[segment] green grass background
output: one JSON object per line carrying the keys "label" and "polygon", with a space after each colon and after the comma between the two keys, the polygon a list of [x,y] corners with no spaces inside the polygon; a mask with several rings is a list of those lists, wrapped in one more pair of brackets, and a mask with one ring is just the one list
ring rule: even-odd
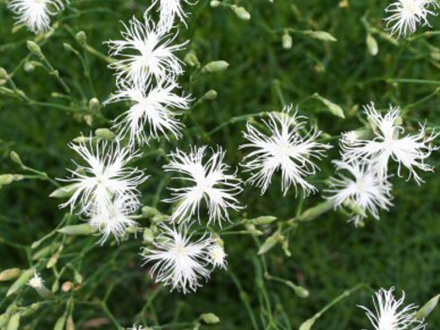
{"label": "green grass background", "polygon": [[[194,50],[201,63],[225,59],[231,66],[223,73],[203,76],[190,86],[188,81],[193,69],[189,67],[181,82],[183,88],[197,99],[210,89],[216,89],[219,96],[215,101],[201,103],[190,112],[205,133],[236,116],[281,109],[284,103],[300,104],[300,113],[306,115],[323,131],[334,136],[362,125],[361,106],[373,100],[383,110],[391,103],[406,107],[433,93],[439,86],[439,36],[424,37],[411,41],[400,40],[398,46],[373,33],[379,44],[379,54],[373,57],[367,52],[365,19],[371,27],[383,30],[384,9],[388,1],[349,1],[349,7],[341,8],[337,1],[323,0],[295,1],[239,1],[253,15],[249,22],[241,21],[227,8],[211,8],[207,0],[200,0],[194,7],[186,6],[192,12],[187,21],[190,28],[181,30],[178,40],[190,39],[189,48]],[[437,173],[423,173],[426,184],[420,185],[393,177],[394,206],[389,213],[382,212],[380,221],[369,220],[365,228],[355,229],[342,213],[330,212],[313,222],[302,224],[290,239],[291,257],[286,257],[278,245],[265,256],[271,274],[290,280],[308,288],[311,297],[302,300],[281,283],[263,280],[260,272],[261,260],[255,257],[258,247],[251,236],[224,236],[229,266],[248,295],[260,329],[276,329],[267,325],[267,307],[284,328],[295,329],[345,290],[363,282],[373,289],[392,287],[406,291],[408,301],[421,305],[440,291],[440,215],[439,210],[440,178]],[[157,289],[140,266],[139,241],[131,240],[119,246],[91,246],[82,263],[82,275],[91,278],[80,291],[83,303],[108,294],[107,306],[122,326],[129,326],[143,307],[149,325],[173,323],[168,328],[180,329],[176,322],[191,322],[204,312],[213,312],[222,319],[216,329],[252,329],[250,318],[230,274],[224,271],[214,271],[211,281],[195,294],[184,295]],[[109,125],[96,117],[91,127],[71,114],[52,108],[28,105],[0,94],[0,173],[21,173],[9,157],[10,150],[17,151],[27,165],[46,172],[52,177],[65,177],[75,154],[65,145],[82,132],[87,136],[90,130]],[[60,26],[41,49],[73,90],[74,108],[86,104],[93,95],[77,58],[62,47],[65,42],[80,50],[73,34],[82,30],[87,33],[88,43],[105,54],[107,50],[104,41],[119,38],[120,23],[135,14],[139,19],[151,1],[100,0],[74,0],[68,9],[55,19]],[[0,189],[0,268],[28,267],[24,249],[13,247],[11,242],[28,246],[54,228],[63,216],[55,201],[47,197],[54,188],[46,181],[23,181]],[[188,128],[182,141],[154,142],[144,148],[146,153],[160,147],[167,151],[177,146],[185,149],[189,143],[221,145],[228,149],[227,162],[237,165],[243,155],[237,148],[243,140],[244,121],[226,126],[208,138],[200,132],[189,115],[183,120]],[[272,214],[284,220],[294,216],[299,202],[292,190],[283,198],[277,177],[264,197],[255,188],[247,186],[242,198],[249,216]],[[356,304],[371,306],[371,292],[365,289],[357,292],[328,311],[317,322],[314,329],[371,329],[364,314]],[[14,33],[12,14],[0,0],[0,66],[11,73],[29,53],[25,44],[35,36],[22,29]],[[40,67],[31,72],[16,70],[14,80],[18,87],[35,100],[69,105],[67,101],[53,98],[50,93],[63,91],[58,83]],[[137,165],[146,168],[151,177],[142,187],[144,205],[154,205],[164,212],[169,211],[169,205],[157,201],[168,196],[162,185],[167,181],[160,166],[167,162],[161,156],[144,157]],[[426,121],[430,127],[440,126],[439,98],[433,97],[408,109],[404,119],[408,131],[417,130],[417,123]],[[98,99],[102,101],[114,90],[114,79],[104,60],[89,54],[92,78]],[[336,43],[328,43],[294,33],[292,50],[284,50],[281,45],[282,30],[287,27],[302,30],[324,30],[339,39]],[[63,306],[44,308],[39,313],[22,321],[26,329],[50,329],[64,310]],[[107,316],[99,307],[77,303],[74,317],[79,329],[88,320]],[[346,119],[334,117],[317,101],[306,98],[316,92],[340,105],[346,113]],[[322,172],[311,180],[322,190],[332,169],[329,159],[338,157],[338,151],[336,147],[322,163]],[[110,119],[125,109],[123,103],[101,109],[103,116]],[[0,283],[0,312],[10,304],[11,298],[3,298],[8,288],[7,283]],[[435,311],[429,320],[429,330],[440,327],[440,311]],[[395,83],[388,80],[409,78],[429,81],[424,83]],[[306,199],[303,208],[311,207],[323,198],[319,195]],[[23,298],[23,302],[30,303],[40,299],[30,291]],[[86,243],[76,239],[70,251],[79,251]],[[429,161],[434,166],[440,162],[435,153]],[[50,285],[50,271],[42,271]],[[438,17],[432,19],[436,31]],[[113,328],[111,323],[100,328]]]}

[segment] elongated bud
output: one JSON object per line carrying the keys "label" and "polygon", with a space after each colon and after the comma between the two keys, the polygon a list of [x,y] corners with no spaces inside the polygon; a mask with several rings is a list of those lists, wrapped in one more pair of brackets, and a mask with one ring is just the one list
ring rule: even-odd
{"label": "elongated bud", "polygon": [[437,295],[426,303],[416,314],[415,317],[418,320],[425,320],[432,312],[436,307],[440,298],[440,295]]}
{"label": "elongated bud", "polygon": [[8,185],[15,181],[19,181],[24,179],[24,177],[23,175],[13,174],[2,174],[4,175],[0,175],[0,186],[4,185]]}
{"label": "elongated bud", "polygon": [[83,143],[87,143],[91,141],[91,138],[90,137],[80,136],[75,138],[71,141],[78,144]]}
{"label": "elongated bud", "polygon": [[201,72],[204,73],[213,73],[220,72],[225,70],[229,67],[229,63],[225,61],[221,60],[219,61],[214,61],[209,63],[202,68]]}
{"label": "elongated bud", "polygon": [[18,330],[20,326],[20,320],[21,316],[20,313],[15,313],[10,319],[7,326],[6,330]]}
{"label": "elongated bud", "polygon": [[0,68],[0,80],[8,80],[9,78],[7,71],[3,68]]}
{"label": "elongated bud", "polygon": [[250,20],[251,16],[250,14],[245,8],[234,5],[232,5],[231,8],[237,16],[239,18],[243,20]]}
{"label": "elongated bud", "polygon": [[221,2],[217,0],[214,0],[210,2],[210,6],[214,8],[219,7],[221,4]]}
{"label": "elongated bud", "polygon": [[310,295],[309,294],[308,290],[301,286],[296,285],[292,282],[291,281],[287,281],[286,284],[293,289],[296,295],[301,298],[306,298]]}
{"label": "elongated bud", "polygon": [[77,189],[77,185],[76,183],[61,187],[52,192],[49,196],[49,197],[54,198],[68,198],[72,196],[75,192]]}
{"label": "elongated bud", "polygon": [[270,216],[262,216],[260,217],[249,220],[254,224],[257,225],[266,225],[271,223],[278,219],[276,218],[278,217]]}
{"label": "elongated bud", "polygon": [[306,321],[300,325],[299,330],[308,330],[312,329],[313,326],[316,320],[316,318],[314,317]]}
{"label": "elongated bud", "polygon": [[207,100],[211,101],[216,99],[218,95],[217,91],[216,91],[212,89],[210,90],[202,96],[203,101],[204,100]]}
{"label": "elongated bud", "polygon": [[12,269],[7,269],[1,272],[0,275],[0,282],[5,281],[9,281],[17,278],[21,275],[22,271],[18,268],[10,268]]}
{"label": "elongated bud", "polygon": [[63,47],[67,50],[76,53],[74,52],[78,52],[68,43],[63,43]]}
{"label": "elongated bud", "polygon": [[28,40],[27,43],[27,47],[30,52],[40,58],[44,58],[44,56],[39,45],[33,41]]}
{"label": "elongated bud", "polygon": [[148,206],[143,206],[141,210],[143,216],[147,218],[152,218],[160,213],[156,208]]}
{"label": "elongated bud", "polygon": [[114,139],[116,135],[110,130],[106,128],[99,128],[101,129],[97,129],[95,132],[96,137],[107,140],[112,140]]}
{"label": "elongated bud", "polygon": [[282,41],[282,45],[284,49],[291,49],[293,43],[292,38],[288,32],[287,31],[283,34]]}
{"label": "elongated bud", "polygon": [[158,224],[166,220],[166,216],[162,214],[158,214],[156,215],[151,219],[154,224]]}
{"label": "elongated bud", "polygon": [[326,201],[322,203],[321,203],[316,206],[309,209],[302,213],[297,219],[299,221],[311,221],[317,218],[321,215],[327,212],[332,209],[334,205],[332,201]]}
{"label": "elongated bud", "polygon": [[220,318],[219,317],[212,313],[205,313],[201,315],[200,318],[204,323],[209,324],[216,324],[220,322]]}
{"label": "elongated bud", "polygon": [[86,45],[87,41],[87,37],[85,32],[83,31],[79,31],[76,35],[75,37],[78,43],[83,47]]}
{"label": "elongated bud", "polygon": [[54,330],[64,330],[65,325],[67,316],[64,314],[60,317],[59,317],[55,324]]}
{"label": "elongated bud", "polygon": [[101,107],[100,102],[97,98],[92,98],[89,102],[89,110],[95,112],[99,111]]}
{"label": "elongated bud", "polygon": [[21,160],[20,156],[15,151],[11,151],[10,156],[11,160],[15,163],[19,165],[21,167],[25,166],[24,165]]}
{"label": "elongated bud", "polygon": [[369,53],[373,56],[375,56],[377,55],[379,51],[378,44],[376,40],[371,34],[367,34],[366,42]]}
{"label": "elongated bud", "polygon": [[264,254],[274,247],[277,243],[281,242],[283,238],[283,235],[278,231],[276,231],[276,232],[266,239],[267,240],[263,243],[258,252],[259,255]]}
{"label": "elongated bud", "polygon": [[6,295],[8,297],[15,293],[25,285],[26,285],[29,280],[33,277],[34,273],[34,269],[32,268],[21,273],[21,274],[18,278],[11,286],[8,291]]}
{"label": "elongated bud", "polygon": [[75,330],[75,326],[72,315],[69,315],[68,319],[67,320],[66,326],[66,330]]}
{"label": "elongated bud", "polygon": [[191,51],[187,53],[184,58],[184,62],[192,67],[200,67],[200,63],[194,51]]}
{"label": "elongated bud", "polygon": [[84,235],[89,235],[94,233],[98,230],[97,229],[88,224],[83,224],[79,225],[76,225],[66,226],[58,230],[56,230],[60,233],[73,236]]}
{"label": "elongated bud", "polygon": [[0,316],[0,329],[3,329],[7,324],[9,320],[9,314],[5,313],[1,315]]}
{"label": "elongated bud", "polygon": [[143,241],[148,243],[152,243],[154,240],[154,235],[153,231],[149,228],[147,228],[144,230],[143,237]]}
{"label": "elongated bud", "polygon": [[336,116],[341,118],[345,118],[344,112],[342,108],[338,105],[325,98],[320,96],[320,95],[316,93],[312,96],[316,99],[323,103],[332,114]]}
{"label": "elongated bud", "polygon": [[53,254],[51,258],[49,260],[46,266],[46,268],[48,268],[49,269],[54,267],[58,261],[60,255],[64,247],[62,244],[58,249],[55,254]]}
{"label": "elongated bud", "polygon": [[324,31],[302,31],[303,34],[315,39],[323,41],[336,42],[338,40],[329,33]]}

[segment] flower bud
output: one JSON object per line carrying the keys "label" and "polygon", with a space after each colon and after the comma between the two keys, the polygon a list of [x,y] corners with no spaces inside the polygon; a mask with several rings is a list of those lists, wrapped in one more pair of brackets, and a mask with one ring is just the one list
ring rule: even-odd
{"label": "flower bud", "polygon": [[218,95],[217,91],[212,89],[210,90],[204,94],[202,98],[203,100],[207,100],[211,101],[216,99]]}
{"label": "flower bud", "polygon": [[74,225],[66,226],[62,228],[57,230],[60,233],[73,236],[82,235],[89,235],[94,233],[98,230],[97,229],[88,224],[83,224],[79,225]]}
{"label": "flower bud", "polygon": [[77,189],[77,185],[76,183],[61,187],[52,192],[49,196],[49,197],[54,198],[68,198],[72,196],[75,192]]}
{"label": "flower bud", "polygon": [[1,272],[0,275],[0,282],[4,281],[8,281],[14,279],[15,279],[21,275],[21,270],[18,268],[10,268],[12,269],[7,269]]}
{"label": "flower bud", "polygon": [[282,45],[284,49],[291,49],[292,47],[292,38],[288,32],[287,31],[283,34],[282,41]]}
{"label": "flower bud", "polygon": [[20,156],[15,151],[11,151],[10,156],[11,160],[15,163],[19,165],[21,167],[25,166],[24,165],[21,160]]}
{"label": "flower bud", "polygon": [[15,293],[25,285],[26,285],[29,280],[33,277],[34,273],[34,269],[32,268],[21,273],[21,274],[18,278],[11,286],[8,291],[6,295],[8,297]]}
{"label": "flower bud", "polygon": [[367,37],[366,42],[369,53],[373,56],[375,56],[377,55],[379,51],[378,44],[375,38],[370,34],[368,34]]}
{"label": "flower bud", "polygon": [[67,281],[62,284],[61,288],[63,292],[70,292],[73,287],[73,283],[71,281]]}
{"label": "flower bud", "polygon": [[345,118],[344,112],[342,108],[338,105],[325,98],[320,96],[320,95],[316,93],[312,96],[316,99],[323,103],[332,114],[336,116],[341,118]]}
{"label": "flower bud", "polygon": [[101,107],[99,100],[96,98],[92,98],[89,102],[89,110],[95,112],[99,111]]}
{"label": "flower bud", "polygon": [[225,70],[229,67],[229,63],[225,61],[219,60],[221,61],[214,61],[209,63],[202,68],[201,72],[204,73],[213,73],[220,72]]}
{"label": "flower bud", "polygon": [[237,5],[232,5],[231,8],[237,16],[239,18],[243,20],[250,20],[251,16],[250,14],[245,8],[236,6]]}
{"label": "flower bud", "polygon": [[266,240],[261,246],[258,252],[258,255],[264,254],[274,247],[277,243],[281,242],[283,238],[283,235],[279,232],[281,231],[276,231],[276,232],[266,239]]}
{"label": "flower bud", "polygon": [[29,61],[24,64],[24,71],[26,72],[30,72],[34,71],[36,66],[35,63],[38,63],[34,61]]}
{"label": "flower bud", "polygon": [[44,58],[44,56],[39,45],[33,41],[28,40],[27,43],[27,47],[30,52],[40,58]]}
{"label": "flower bud", "polygon": [[75,330],[75,326],[72,315],[69,315],[68,319],[67,320],[66,326],[66,330]]}
{"label": "flower bud", "polygon": [[102,128],[95,130],[95,136],[102,139],[108,140],[112,140],[114,139],[116,135],[110,130],[106,128]]}
{"label": "flower bud", "polygon": [[308,330],[312,329],[313,326],[316,320],[316,318],[314,317],[306,321],[300,325],[299,330]]}
{"label": "flower bud", "polygon": [[336,42],[337,42],[337,39],[327,32],[323,31],[302,31],[303,34],[315,39],[323,41]]}
{"label": "flower bud", "polygon": [[87,41],[87,37],[84,31],[79,31],[76,35],[75,37],[78,43],[83,47],[86,45]]}
{"label": "flower bud", "polygon": [[162,214],[158,214],[156,215],[151,219],[153,223],[158,224],[166,220],[166,216]]}
{"label": "flower bud", "polygon": [[0,81],[1,79],[6,80],[10,79],[9,78],[7,71],[3,68],[0,68]]}
{"label": "flower bud", "polygon": [[8,323],[9,319],[9,314],[5,313],[1,315],[0,316],[0,329],[3,329],[6,324]]}
{"label": "flower bud", "polygon": [[160,213],[156,208],[148,206],[143,206],[141,210],[142,214],[145,218],[151,218],[155,216],[156,215],[160,214]]}
{"label": "flower bud", "polygon": [[210,2],[210,6],[214,8],[217,7],[219,7],[221,4],[221,2],[217,0],[214,0]]}
{"label": "flower bud", "polygon": [[0,186],[7,185],[8,185],[15,181],[20,181],[24,179],[24,177],[23,175],[15,174],[2,174],[4,175],[0,175]]}
{"label": "flower bud", "polygon": [[262,217],[258,217],[251,220],[253,224],[258,225],[264,225],[269,224],[277,220],[277,217],[271,216],[260,216]]}
{"label": "flower bud", "polygon": [[55,324],[54,329],[55,330],[64,330],[65,325],[66,321],[67,315],[64,314],[60,317],[59,317]]}
{"label": "flower bud", "polygon": [[191,66],[192,67],[199,67],[200,65],[200,63],[196,55],[192,50],[185,55],[184,62]]}
{"label": "flower bud", "polygon": [[200,318],[204,323],[209,324],[216,324],[220,322],[220,318],[214,314],[212,313],[205,313],[201,315]]}
{"label": "flower bud", "polygon": [[333,208],[335,204],[331,201],[326,201],[322,203],[321,203],[314,207],[310,208],[301,214],[297,219],[299,221],[311,221],[317,218],[321,215],[327,212]]}
{"label": "flower bud", "polygon": [[143,237],[143,241],[148,243],[152,243],[154,240],[154,235],[153,231],[149,228],[147,228],[144,230]]}
{"label": "flower bud", "polygon": [[301,298],[306,298],[310,295],[309,294],[308,290],[301,286],[296,285],[292,282],[291,281],[287,281],[286,284],[293,289],[296,295]]}
{"label": "flower bud", "polygon": [[12,316],[9,321],[7,326],[6,330],[18,330],[20,326],[20,317],[22,316],[18,312],[13,315]]}
{"label": "flower bud", "polygon": [[430,315],[437,305],[440,298],[440,295],[437,295],[426,303],[416,314],[415,317],[415,319],[420,320],[424,320]]}

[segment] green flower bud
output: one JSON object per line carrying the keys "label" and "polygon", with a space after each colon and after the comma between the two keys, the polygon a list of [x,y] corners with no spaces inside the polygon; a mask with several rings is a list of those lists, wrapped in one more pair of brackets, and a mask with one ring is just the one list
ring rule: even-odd
{"label": "green flower bud", "polygon": [[416,314],[415,317],[418,320],[424,320],[430,315],[437,305],[440,298],[440,295],[437,295],[426,303]]}
{"label": "green flower bud", "polygon": [[30,62],[26,62],[24,66],[24,71],[26,72],[30,72],[34,71],[36,66],[35,63],[37,62],[33,61],[28,61]]}
{"label": "green flower bud", "polygon": [[0,282],[4,281],[8,281],[14,279],[15,279],[20,276],[22,271],[18,268],[10,268],[12,269],[7,269],[1,272],[0,275]]}
{"label": "green flower bud", "polygon": [[27,43],[27,47],[30,52],[40,58],[44,58],[44,56],[39,45],[33,41],[28,40]]}
{"label": "green flower bud", "polygon": [[210,2],[210,6],[214,8],[219,7],[221,4],[221,2],[217,0],[214,0]]}
{"label": "green flower bud", "polygon": [[283,34],[282,41],[282,45],[284,49],[291,49],[292,47],[292,42],[293,44],[292,38],[288,32],[286,32]]}
{"label": "green flower bud", "polygon": [[55,324],[54,329],[55,330],[63,330],[65,326],[67,316],[65,314],[58,318],[58,319]]}
{"label": "green flower bud", "polygon": [[201,71],[203,73],[213,73],[220,72],[225,70],[229,67],[229,63],[225,61],[221,60],[219,61],[213,61],[204,66]]}
{"label": "green flower bud", "polygon": [[368,34],[367,37],[366,42],[369,53],[373,56],[375,56],[377,55],[379,51],[378,44],[375,38],[370,34]]}
{"label": "green flower bud", "polygon": [[299,330],[308,330],[312,329],[313,326],[316,320],[316,318],[314,317],[306,321],[300,325]]}
{"label": "green flower bud", "polygon": [[243,20],[250,20],[251,16],[250,14],[245,8],[236,6],[237,5],[232,5],[231,8],[237,16],[239,18]]}
{"label": "green flower bud", "polygon": [[323,31],[302,31],[303,34],[315,39],[323,41],[336,42],[337,42],[337,39],[327,32]]}
{"label": "green flower bud", "polygon": [[0,329],[3,329],[8,322],[9,320],[9,315],[7,313],[3,313],[5,314],[0,315]]}
{"label": "green flower bud", "polygon": [[310,295],[309,294],[308,290],[301,286],[296,285],[292,282],[291,281],[287,281],[286,284],[293,289],[296,295],[301,298],[306,298]]}
{"label": "green flower bud", "polygon": [[316,99],[323,103],[332,114],[336,116],[341,118],[345,118],[344,112],[342,108],[338,105],[325,98],[322,97],[318,94],[316,93],[312,96]]}
{"label": "green flower bud", "polygon": [[0,186],[4,185],[8,185],[15,181],[20,181],[24,179],[24,177],[23,175],[15,174],[2,174],[4,175],[0,175]]}
{"label": "green flower bud", "polygon": [[57,230],[60,233],[73,236],[82,235],[89,235],[94,233],[98,230],[97,229],[88,224],[83,224],[79,225],[74,225],[66,226],[62,228]]}
{"label": "green flower bud", "polygon": [[216,99],[218,95],[217,91],[216,91],[212,89],[210,90],[204,94],[202,98],[203,100],[207,100],[211,101]]}
{"label": "green flower bud", "polygon": [[75,326],[72,315],[69,315],[68,319],[67,320],[66,326],[66,330],[75,330]]}
{"label": "green flower bud", "polygon": [[188,64],[189,66],[194,67],[200,67],[200,63],[196,55],[193,51],[191,51],[187,53],[184,58],[184,62]]}
{"label": "green flower bud", "polygon": [[86,45],[87,41],[87,37],[84,31],[79,31],[76,35],[75,37],[78,43],[83,47]]}
{"label": "green flower bud", "polygon": [[317,218],[321,215],[327,212],[332,209],[334,205],[332,201],[326,201],[322,203],[321,203],[316,206],[309,209],[302,213],[297,219],[299,221],[311,221]]}
{"label": "green flower bud", "polygon": [[11,151],[10,156],[11,160],[15,163],[19,165],[21,167],[25,166],[24,165],[21,160],[20,156],[15,151]]}
{"label": "green flower bud", "polygon": [[259,255],[265,254],[266,253],[275,246],[275,245],[283,240],[283,235],[279,232],[281,231],[277,231],[274,233],[269,237],[266,240],[261,246],[258,252]]}
{"label": "green flower bud", "polygon": [[160,214],[160,212],[155,208],[149,206],[145,206],[141,208],[142,215],[146,218],[153,218],[155,216]]}
{"label": "green flower bud", "polygon": [[114,139],[116,135],[110,130],[106,128],[102,128],[95,130],[95,133],[96,137],[107,140],[112,140]]}
{"label": "green flower bud", "polygon": [[154,240],[154,235],[153,231],[149,228],[147,228],[144,230],[143,237],[143,241],[148,243],[152,243]]}
{"label": "green flower bud", "polygon": [[216,324],[220,322],[220,318],[214,314],[212,313],[205,313],[201,315],[200,318],[204,323],[209,324]]}
{"label": "green flower bud", "polygon": [[251,220],[253,224],[258,225],[264,225],[269,224],[277,220],[277,217],[271,216],[262,216]]}
{"label": "green flower bud", "polygon": [[0,68],[0,79],[8,80],[9,78],[7,71],[3,68]]}
{"label": "green flower bud", "polygon": [[89,107],[90,111],[96,112],[100,110],[101,107],[100,104],[99,100],[96,98],[92,98],[89,102]]}
{"label": "green flower bud", "polygon": [[15,313],[10,319],[7,326],[6,330],[18,330],[20,326],[20,313]]}
{"label": "green flower bud", "polygon": [[21,273],[21,274],[18,278],[11,286],[8,291],[6,295],[8,297],[15,293],[25,285],[26,285],[29,280],[33,277],[34,273],[34,269],[32,268]]}
{"label": "green flower bud", "polygon": [[166,220],[166,216],[162,214],[158,214],[156,215],[152,218],[152,222],[156,224],[160,223]]}
{"label": "green flower bud", "polygon": [[75,192],[77,189],[77,185],[76,183],[61,187],[52,192],[49,196],[49,197],[54,198],[68,198],[72,196]]}

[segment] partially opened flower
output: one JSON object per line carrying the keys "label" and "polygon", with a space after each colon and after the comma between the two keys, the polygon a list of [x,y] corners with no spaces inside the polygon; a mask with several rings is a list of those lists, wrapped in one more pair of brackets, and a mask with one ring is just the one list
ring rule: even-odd
{"label": "partially opened flower", "polygon": [[[360,163],[358,160],[351,163],[340,161],[335,161],[334,163],[338,172],[338,177],[331,178],[330,187],[327,191],[329,194],[328,199],[332,200],[336,207],[340,207],[348,202],[352,202],[364,213],[369,213],[378,220],[379,218],[379,208],[387,210],[391,203],[391,184],[386,180],[382,180],[368,163]],[[351,220],[355,225],[359,225],[363,219],[362,215],[356,213]],[[348,177],[340,172],[346,171],[350,176]]]}
{"label": "partially opened flower", "polygon": [[213,266],[225,269],[227,268],[227,261],[226,259],[227,255],[225,252],[223,247],[219,244],[218,243],[214,243],[209,249],[209,260],[212,264]]}
{"label": "partially opened flower", "polygon": [[369,160],[375,168],[381,178],[385,178],[388,171],[388,165],[390,158],[398,163],[398,175],[401,176],[401,169],[402,165],[409,170],[409,178],[413,177],[419,185],[423,181],[417,173],[417,169],[424,171],[434,171],[433,167],[425,163],[425,161],[437,147],[433,146],[432,142],[439,135],[434,132],[430,135],[426,135],[426,127],[421,125],[418,134],[402,136],[406,130],[399,124],[400,116],[400,108],[391,106],[389,111],[384,117],[375,109],[374,102],[365,107],[365,111],[369,120],[373,127],[375,135],[374,140],[366,140],[360,139],[353,141],[343,140],[342,145],[344,152],[344,159],[348,161],[352,161],[356,160],[361,161]]}
{"label": "partially opened flower", "polygon": [[55,15],[65,8],[62,0],[10,0],[7,7],[17,15],[17,24],[22,24],[26,25],[28,29],[36,34],[47,31],[50,26],[51,16]]}
{"label": "partially opened flower", "polygon": [[156,25],[145,16],[144,23],[133,17],[130,21],[128,26],[124,24],[125,31],[121,32],[123,40],[111,41],[107,42],[110,48],[110,55],[120,57],[114,63],[110,64],[111,68],[116,70],[118,82],[124,79],[140,86],[144,85],[153,78],[157,81],[172,80],[177,76],[183,73],[181,62],[174,53],[184,48],[185,44],[172,44],[177,36],[177,34],[171,35]]}
{"label": "partially opened flower", "polygon": [[209,218],[209,222],[229,220],[229,210],[235,210],[236,211],[242,208],[239,204],[236,196],[242,192],[242,181],[237,177],[236,173],[229,173],[230,167],[224,163],[225,152],[220,146],[216,151],[212,150],[212,156],[207,160],[205,160],[207,146],[199,148],[193,147],[189,154],[179,150],[170,154],[170,163],[164,166],[166,172],[177,172],[181,174],[179,178],[189,185],[181,188],[169,188],[172,192],[173,197],[165,201],[168,202],[177,202],[177,206],[172,215],[172,220],[177,222],[189,220],[193,215],[198,214],[201,203],[205,201],[208,208]]}
{"label": "partially opened flower", "polygon": [[173,27],[176,17],[182,22],[186,25],[185,20],[187,16],[185,12],[182,7],[182,2],[189,4],[191,4],[191,2],[187,0],[154,0],[152,6],[159,4],[159,8],[158,10],[160,14],[160,27],[168,31]]}
{"label": "partially opened flower", "polygon": [[130,216],[133,212],[139,208],[139,203],[128,195],[122,197],[118,197],[106,208],[102,208],[92,213],[89,222],[91,226],[98,229],[103,235],[101,239],[102,244],[108,239],[110,235],[113,235],[118,242],[125,234],[128,227],[137,227],[137,222],[131,219]]}
{"label": "partially opened flower", "polygon": [[402,297],[397,301],[394,295],[394,288],[388,289],[390,290],[380,289],[373,298],[374,307],[373,311],[363,306],[358,306],[366,311],[366,314],[373,326],[375,330],[422,330],[426,328],[426,324],[422,321],[415,318],[418,307],[414,304],[404,305],[405,293],[402,291]]}
{"label": "partially opened flower", "polygon": [[72,210],[76,210],[80,214],[92,216],[108,214],[114,205],[115,200],[121,199],[128,204],[130,210],[134,210],[138,202],[138,198],[139,192],[137,187],[147,179],[143,172],[137,168],[128,167],[128,164],[140,155],[137,153],[132,153],[129,149],[121,147],[120,142],[94,141],[92,139],[88,145],[84,142],[77,144],[70,144],[70,147],[80,155],[86,163],[85,167],[78,164],[76,170],[69,170],[72,176],[62,181],[73,183],[75,191],[69,200],[60,206],[64,207],[70,206]]}
{"label": "partially opened flower", "polygon": [[387,7],[385,11],[391,15],[385,19],[388,28],[392,34],[396,34],[400,37],[405,37],[415,32],[417,28],[417,25],[430,26],[428,19],[428,15],[436,15],[436,13],[429,8],[437,9],[440,5],[434,0],[397,0]]}
{"label": "partially opened flower", "polygon": [[150,138],[157,139],[162,135],[166,137],[170,134],[177,138],[181,138],[181,130],[183,126],[176,116],[188,108],[190,100],[188,96],[179,96],[173,92],[178,86],[173,82],[160,82],[158,85],[146,84],[141,87],[137,85],[126,83],[120,84],[119,89],[116,93],[110,96],[106,103],[112,103],[124,101],[129,101],[133,104],[126,112],[118,117],[115,121],[114,127],[119,133],[120,137],[129,136],[131,145],[148,143]]}
{"label": "partially opened flower", "polygon": [[38,290],[42,288],[44,284],[44,281],[40,275],[40,274],[35,271],[34,272],[34,276],[29,280],[27,284],[33,288]]}
{"label": "partially opened flower", "polygon": [[317,190],[313,185],[306,181],[307,177],[315,174],[319,169],[317,165],[313,162],[313,158],[320,159],[331,146],[327,144],[323,144],[315,141],[321,133],[315,128],[310,129],[303,137],[302,131],[306,130],[306,118],[291,112],[292,106],[284,108],[283,113],[269,113],[269,121],[262,120],[270,134],[262,133],[251,124],[247,123],[247,131],[243,133],[245,137],[249,142],[239,147],[253,149],[243,160],[243,166],[245,170],[251,173],[251,177],[246,181],[262,189],[261,190],[263,195],[271,183],[274,172],[281,171],[282,179],[282,183],[281,188],[285,195],[291,186],[294,185],[296,189],[300,187],[308,194]]}
{"label": "partially opened flower", "polygon": [[171,286],[171,291],[175,289],[181,291],[185,294],[191,291],[195,292],[201,285],[201,280],[208,280],[212,270],[209,267],[209,250],[214,241],[211,235],[205,235],[196,240],[192,240],[192,234],[188,233],[188,227],[184,225],[170,227],[163,223],[159,226],[162,232],[155,240],[153,248],[144,247],[142,255],[146,263],[153,263],[151,270],[151,274],[157,281]]}

